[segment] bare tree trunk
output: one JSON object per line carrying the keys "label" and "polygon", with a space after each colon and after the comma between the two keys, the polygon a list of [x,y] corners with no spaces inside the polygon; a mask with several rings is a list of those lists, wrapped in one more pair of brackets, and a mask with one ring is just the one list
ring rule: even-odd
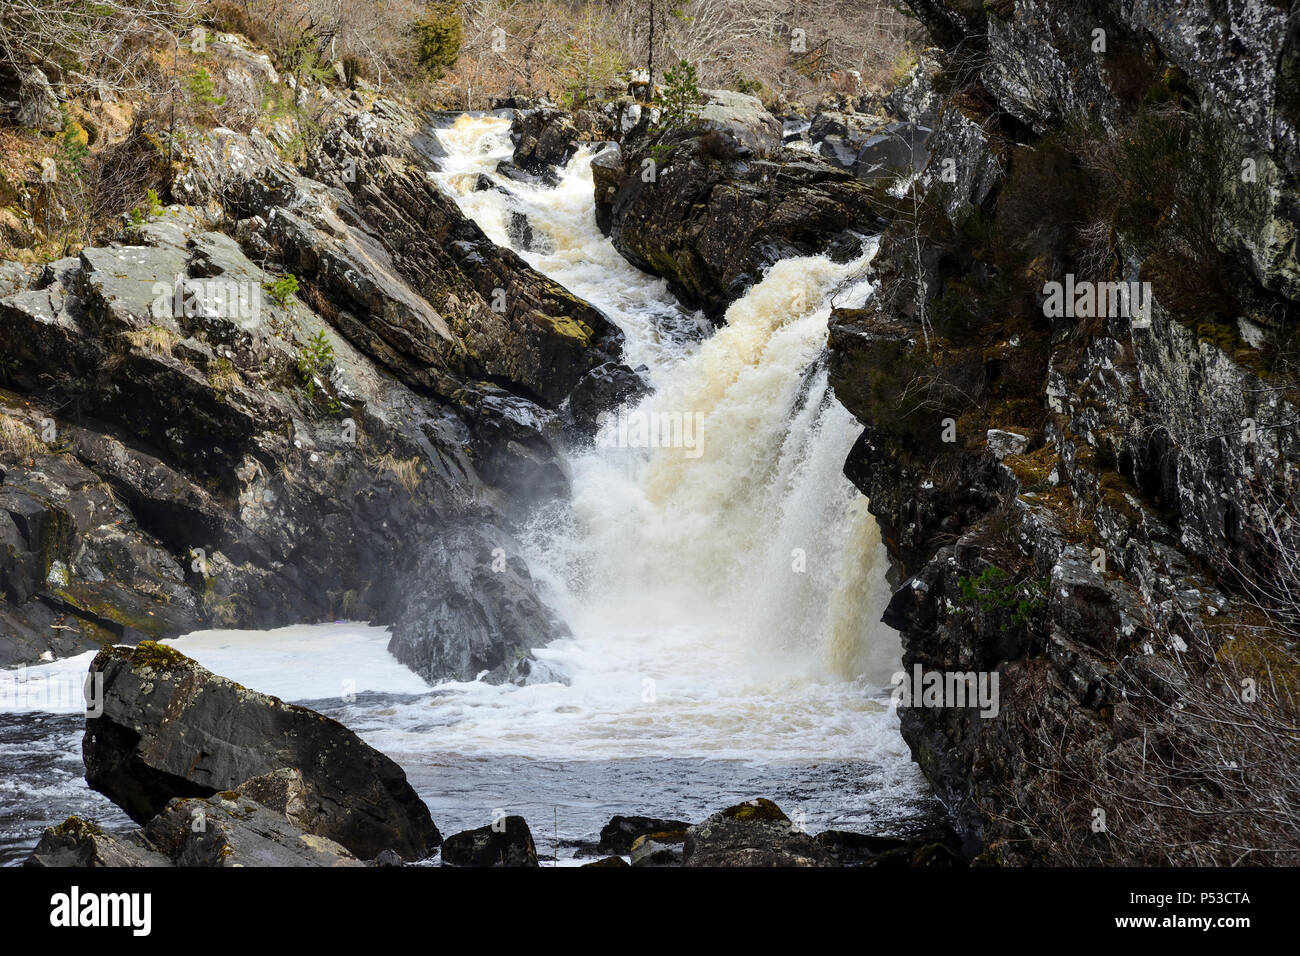
{"label": "bare tree trunk", "polygon": [[649,0],[649,32],[647,65],[648,83],[646,97],[646,101],[650,102],[654,96],[654,51],[656,8],[655,0]]}

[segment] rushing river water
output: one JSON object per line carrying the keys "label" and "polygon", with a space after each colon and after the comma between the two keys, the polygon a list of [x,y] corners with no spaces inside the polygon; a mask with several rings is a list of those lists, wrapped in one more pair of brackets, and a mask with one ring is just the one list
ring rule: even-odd
{"label": "rushing river water", "polygon": [[[827,828],[898,832],[934,814],[934,803],[899,734],[886,689],[899,657],[898,636],[878,621],[887,595],[884,554],[874,520],[840,469],[859,428],[829,391],[824,363],[826,321],[832,305],[860,305],[871,292],[862,277],[873,248],[850,264],[814,257],[784,260],[732,307],[717,332],[678,305],[664,284],[627,264],[595,227],[589,150],[575,156],[555,188],[517,183],[496,175],[496,164],[510,154],[507,119],[465,115],[437,133],[451,154],[437,180],[492,239],[606,312],[625,332],[627,363],[642,367],[655,392],[606,427],[595,447],[571,454],[572,500],[539,510],[520,535],[529,567],[573,635],[536,653],[563,680],[520,687],[457,682],[430,687],[387,655],[385,630],[356,624],[305,626],[266,632],[209,631],[172,643],[220,675],[335,716],[402,765],[444,834],[487,824],[498,807],[528,818],[541,855],[563,862],[588,855],[602,825],[619,812],[694,819],[746,798],[769,796],[814,832]],[[81,716],[53,701],[24,713],[0,713],[0,861],[14,862],[35,844],[42,828],[77,812],[113,830],[130,822],[81,780]],[[75,684],[92,655],[28,669],[25,679]],[[645,448],[637,430],[680,423],[681,447]],[[483,174],[501,188],[475,190]]]}

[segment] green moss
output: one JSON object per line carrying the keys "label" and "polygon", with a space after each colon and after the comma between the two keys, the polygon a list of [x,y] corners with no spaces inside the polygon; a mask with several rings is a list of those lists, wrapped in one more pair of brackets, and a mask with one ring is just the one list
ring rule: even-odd
{"label": "green moss", "polygon": [[585,347],[590,344],[593,332],[590,326],[585,323],[566,315],[549,316],[537,311],[535,316],[550,326],[552,330],[561,336],[575,340],[580,346]]}
{"label": "green moss", "polygon": [[1060,460],[1052,446],[1047,445],[1029,454],[1008,455],[1002,461],[1014,474],[1024,489],[1035,490],[1047,485],[1050,474]]}
{"label": "green moss", "polygon": [[86,839],[93,836],[104,836],[103,832],[99,827],[76,816],[70,816],[62,823],[49,829],[55,834],[61,836],[71,836],[79,840]]}
{"label": "green moss", "polygon": [[136,668],[148,668],[154,670],[165,670],[187,668],[194,663],[191,659],[173,648],[151,640],[143,641],[133,649],[131,659],[132,666]]}
{"label": "green moss", "polygon": [[1124,476],[1115,472],[1107,472],[1101,476],[1099,484],[1099,495],[1103,504],[1122,515],[1133,523],[1140,524],[1143,517],[1142,509],[1133,504],[1131,499],[1141,499],[1136,490]]}
{"label": "green moss", "polygon": [[132,614],[115,604],[103,601],[97,594],[86,587],[77,583],[56,591],[57,596],[71,606],[101,619],[111,621],[121,626],[147,635],[154,640],[167,636],[169,630],[166,623],[148,614]]}
{"label": "green moss", "polygon": [[758,799],[728,808],[722,812],[722,816],[729,819],[748,822],[753,821],[789,821],[787,817],[774,802],[765,798]]}

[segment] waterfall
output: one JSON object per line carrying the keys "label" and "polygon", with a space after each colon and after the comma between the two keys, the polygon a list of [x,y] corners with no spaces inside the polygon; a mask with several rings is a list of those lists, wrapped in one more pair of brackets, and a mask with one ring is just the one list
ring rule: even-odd
{"label": "waterfall", "polygon": [[[900,656],[898,637],[878,621],[888,595],[883,547],[865,500],[840,472],[859,426],[833,398],[824,365],[827,316],[833,305],[859,306],[872,291],[862,277],[873,249],[848,264],[813,256],[779,261],[729,312],[718,330],[678,304],[665,285],[625,262],[595,225],[589,148],[574,156],[554,188],[515,182],[496,173],[497,163],[510,155],[507,120],[466,115],[438,133],[451,154],[435,178],[489,236],[603,311],[625,331],[627,364],[641,367],[654,392],[607,423],[592,446],[570,451],[571,498],[539,510],[518,536],[535,579],[573,634],[535,652],[563,680],[519,686],[454,681],[431,688],[388,655],[385,628],[346,623],[303,625],[270,631],[207,630],[170,643],[221,675],[333,716],[400,763],[445,834],[486,824],[498,806],[555,829],[535,831],[543,857],[557,831],[567,858],[617,813],[642,813],[696,820],[737,801],[765,795],[818,829],[886,830],[934,814],[935,807],[902,739],[884,687]],[[130,821],[84,784],[80,757],[81,701],[34,704],[32,714],[0,715],[0,795],[0,860],[25,856],[36,830],[76,812],[121,829]],[[17,679],[79,687],[94,652],[25,669]],[[641,425],[675,423],[678,442],[649,448]]]}
{"label": "waterfall", "polygon": [[[574,635],[538,652],[570,685],[475,690],[460,684],[462,705],[483,694],[497,702],[492,718],[467,708],[456,725],[479,743],[504,746],[498,735],[547,754],[770,756],[774,758],[896,756],[902,747],[880,694],[900,656],[897,635],[878,621],[887,596],[883,546],[865,500],[840,472],[859,427],[831,394],[824,365],[826,322],[832,304],[861,305],[871,289],[861,277],[874,248],[847,264],[816,256],[780,261],[727,312],[724,326],[705,336],[703,318],[682,311],[663,283],[628,265],[595,227],[589,148],[573,158],[555,189],[496,176],[496,163],[510,155],[509,122],[495,117],[465,115],[439,134],[452,155],[436,178],[495,242],[511,246],[532,265],[602,309],[625,331],[628,364],[644,365],[653,393],[606,424],[593,447],[571,453],[572,499],[540,512],[522,534],[529,566]],[[638,426],[657,421],[697,423],[697,447],[653,447],[627,438]],[[502,714],[503,696],[531,700],[526,719],[512,705]],[[519,216],[526,217],[532,242],[520,243]],[[500,188],[482,189],[484,175]]]}

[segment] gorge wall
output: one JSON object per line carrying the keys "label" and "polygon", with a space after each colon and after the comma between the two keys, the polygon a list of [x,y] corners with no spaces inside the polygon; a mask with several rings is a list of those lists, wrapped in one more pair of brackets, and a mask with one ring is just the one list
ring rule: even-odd
{"label": "gorge wall", "polygon": [[[844,471],[869,498],[893,561],[894,594],[884,620],[902,632],[906,672],[997,674],[1001,699],[996,717],[962,705],[902,707],[902,734],[981,863],[1160,864],[1294,861],[1300,830],[1291,811],[1298,784],[1286,755],[1294,749],[1298,439],[1296,198],[1297,12],[1280,3],[910,3],[934,41],[905,82],[885,98],[826,105],[804,132],[785,137],[756,101],[718,94],[688,129],[625,123],[621,144],[593,162],[598,218],[620,251],[714,315],[783,254],[841,251],[878,232],[874,295],[863,309],[839,309],[830,317],[830,373],[837,396],[865,426]],[[1069,307],[1048,301],[1053,281]]]}
{"label": "gorge wall", "polygon": [[[559,407],[592,368],[616,368],[623,335],[605,316],[490,241],[429,178],[440,151],[423,118],[371,92],[293,86],[228,35],[211,45],[213,69],[265,72],[324,118],[316,145],[297,168],[262,133],[184,130],[150,139],[154,162],[169,167],[174,203],[130,222],[113,241],[39,268],[6,262],[0,312],[0,387],[7,410],[0,462],[0,665],[77,652],[110,641],[133,643],[211,626],[263,628],[343,616],[394,625],[393,653],[429,679],[489,672],[497,679],[524,680],[532,667],[528,649],[565,632],[540,601],[510,539],[512,509],[568,489],[554,443],[569,423]],[[507,554],[505,569],[491,570],[497,553]]]}
{"label": "gorge wall", "polygon": [[[910,0],[939,48],[927,52],[909,82],[886,101],[898,115],[931,128],[928,165],[892,215],[875,261],[879,292],[863,311],[839,311],[831,320],[832,380],[838,396],[866,426],[845,470],[869,497],[896,563],[898,587],[885,618],[903,633],[907,671],[998,671],[1002,713],[990,720],[967,708],[902,709],[903,736],[970,839],[989,862],[1261,863],[1295,859],[1296,821],[1281,809],[1296,791],[1282,755],[1290,752],[1296,700],[1294,570],[1297,440],[1296,331],[1297,11],[1283,4],[1047,3],[963,4]],[[1124,308],[1053,313],[1044,294],[1050,282],[1149,283],[1155,302],[1146,315]]]}

